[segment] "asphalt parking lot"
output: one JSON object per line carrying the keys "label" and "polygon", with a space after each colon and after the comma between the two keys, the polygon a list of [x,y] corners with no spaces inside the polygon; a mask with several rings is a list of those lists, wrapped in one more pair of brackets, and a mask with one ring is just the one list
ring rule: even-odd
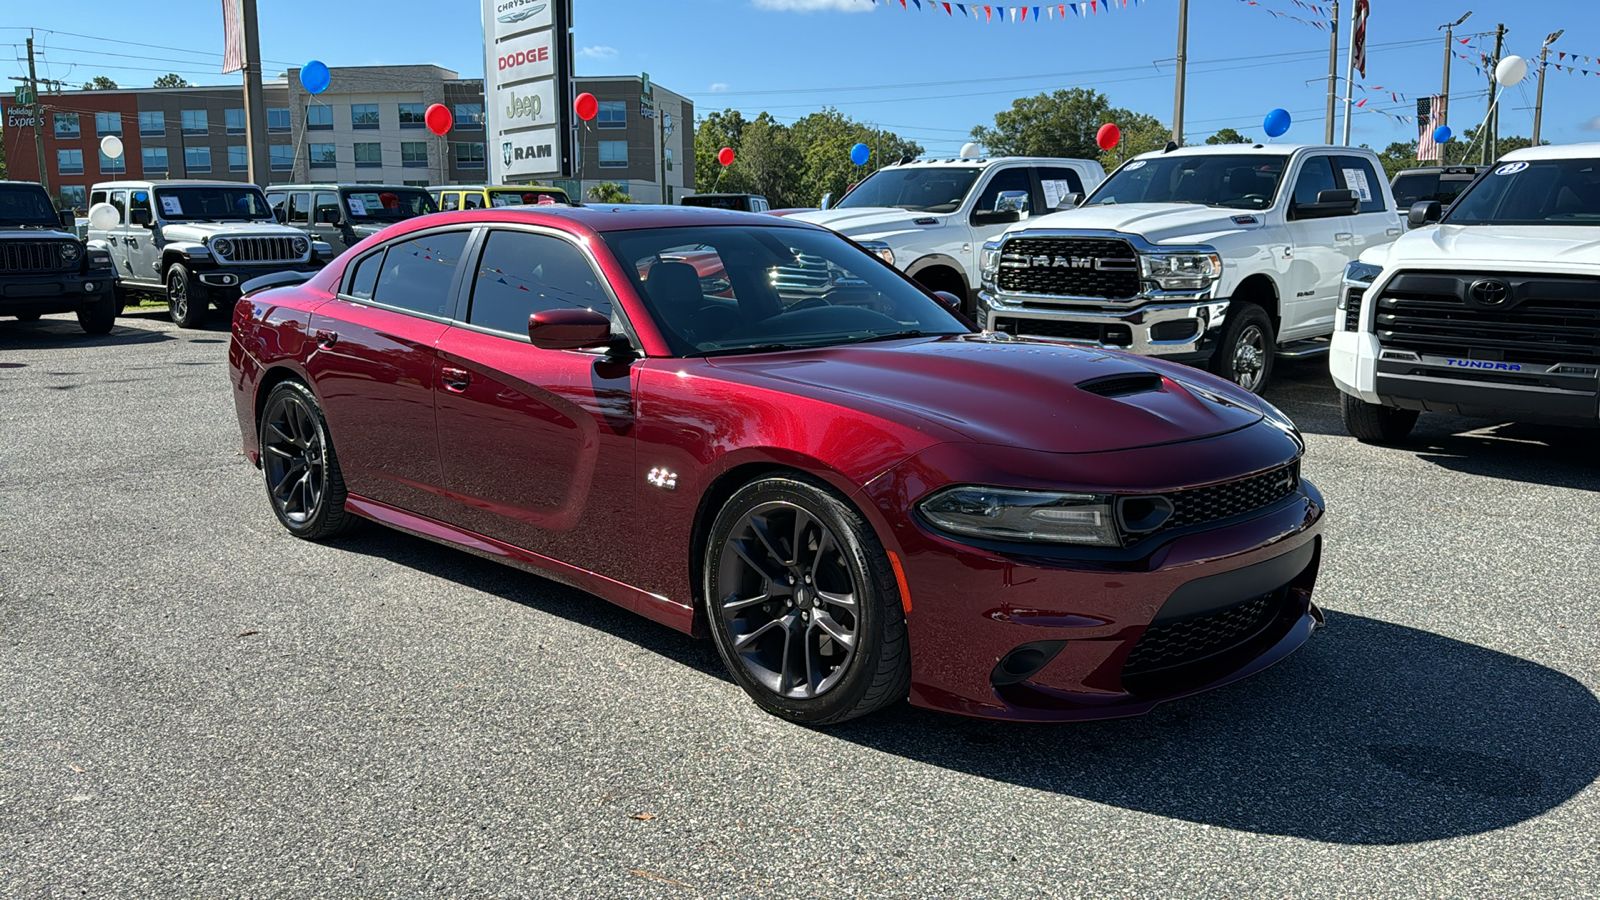
{"label": "asphalt parking lot", "polygon": [[1464,896],[1592,897],[1600,895],[1600,605],[1600,460],[1594,433],[1427,416],[1405,448],[1364,447],[1345,435],[1321,360],[1282,366],[1271,397],[1301,425],[1310,444],[1306,472],[1332,510],[1318,595],[1330,625],[1293,657],[1253,679],[1125,721],[1066,726],[1008,726],[901,708],[830,731],[810,731],[762,714],[724,674],[713,647],[523,572],[375,527],[324,546],[287,537],[269,512],[258,473],[242,458],[226,378],[226,329],[182,331],[152,311],[124,317],[110,336],[86,337],[71,317],[0,321],[0,897],[415,897],[582,896],[917,897]]}

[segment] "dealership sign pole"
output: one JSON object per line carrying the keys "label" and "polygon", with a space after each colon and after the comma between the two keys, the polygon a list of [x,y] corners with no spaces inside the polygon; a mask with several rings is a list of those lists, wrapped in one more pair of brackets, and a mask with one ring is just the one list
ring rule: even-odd
{"label": "dealership sign pole", "polygon": [[571,97],[566,35],[570,20],[571,0],[482,0],[485,53],[485,100],[486,158],[490,183],[515,183],[555,177],[562,174]]}

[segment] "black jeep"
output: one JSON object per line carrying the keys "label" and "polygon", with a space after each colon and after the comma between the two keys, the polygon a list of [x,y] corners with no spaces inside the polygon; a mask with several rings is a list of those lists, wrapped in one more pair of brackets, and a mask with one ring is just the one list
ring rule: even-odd
{"label": "black jeep", "polygon": [[119,312],[113,289],[115,273],[109,252],[87,248],[75,235],[72,212],[58,213],[43,186],[33,182],[0,181],[0,315],[11,315],[23,321],[35,321],[45,314],[75,312],[82,328],[89,334],[109,333]]}

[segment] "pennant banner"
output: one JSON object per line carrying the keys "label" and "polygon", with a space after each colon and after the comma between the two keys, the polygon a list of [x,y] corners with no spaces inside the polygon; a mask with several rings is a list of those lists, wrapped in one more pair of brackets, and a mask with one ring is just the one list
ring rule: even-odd
{"label": "pennant banner", "polygon": [[[1087,0],[1083,2],[1031,5],[1016,5],[943,2],[939,0],[882,0],[881,5],[889,9],[911,12],[945,12],[948,18],[966,18],[984,24],[994,23],[1027,24],[1076,18],[1087,18],[1144,5],[1150,0]],[[881,0],[856,0],[857,4],[871,2],[876,7]]]}

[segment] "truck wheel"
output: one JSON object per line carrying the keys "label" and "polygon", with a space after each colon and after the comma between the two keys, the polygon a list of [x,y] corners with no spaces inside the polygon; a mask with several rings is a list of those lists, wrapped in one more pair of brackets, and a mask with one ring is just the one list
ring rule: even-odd
{"label": "truck wheel", "polygon": [[1394,408],[1369,403],[1340,391],[1341,418],[1349,433],[1363,443],[1387,444],[1400,442],[1410,433],[1419,417],[1419,411]]}
{"label": "truck wheel", "polygon": [[1260,394],[1269,383],[1274,361],[1276,342],[1271,320],[1262,308],[1252,303],[1238,302],[1230,308],[1220,341],[1211,360],[1211,368],[1214,373],[1254,393]]}
{"label": "truck wheel", "polygon": [[172,320],[182,328],[199,328],[206,319],[208,298],[206,289],[192,273],[182,264],[174,264],[168,271],[166,283],[169,314]]}
{"label": "truck wheel", "polygon": [[81,328],[88,334],[101,335],[109,333],[114,326],[117,316],[117,305],[113,292],[107,291],[90,306],[77,311],[76,316]]}

